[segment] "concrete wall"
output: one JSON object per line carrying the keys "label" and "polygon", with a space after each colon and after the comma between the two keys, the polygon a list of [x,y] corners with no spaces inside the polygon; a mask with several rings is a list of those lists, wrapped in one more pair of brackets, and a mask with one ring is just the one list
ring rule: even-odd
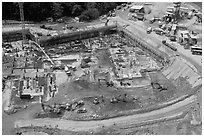
{"label": "concrete wall", "polygon": [[23,40],[22,32],[23,33],[27,36],[26,37],[26,39],[32,39],[33,37],[30,32],[29,29],[25,29],[24,32],[23,31],[22,29],[18,29],[20,30],[6,31],[4,32],[3,30],[2,35],[3,42],[11,42],[16,41]]}

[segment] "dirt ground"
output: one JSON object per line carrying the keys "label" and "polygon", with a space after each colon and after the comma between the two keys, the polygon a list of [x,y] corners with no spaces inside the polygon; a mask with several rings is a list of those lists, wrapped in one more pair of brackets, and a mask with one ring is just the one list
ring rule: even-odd
{"label": "dirt ground", "polygon": [[[71,103],[79,101],[83,101],[84,105],[78,109],[86,108],[87,112],[85,113],[78,113],[77,109],[73,111],[65,111],[60,119],[54,118],[34,118],[35,115],[42,112],[42,108],[40,104],[30,104],[26,109],[11,115],[7,115],[3,112],[2,119],[3,117],[2,126],[3,134],[16,134],[16,132],[24,132],[24,134],[50,134],[55,135],[64,134],[69,135],[76,134],[115,135],[142,135],[146,134],[155,135],[183,135],[202,134],[202,125],[201,110],[202,103],[201,91],[195,92],[197,95],[192,95],[180,101],[175,101],[182,97],[191,93],[190,91],[194,90],[189,82],[194,80],[193,78],[189,80],[184,77],[179,77],[173,80],[172,77],[176,77],[176,73],[166,76],[161,71],[148,73],[151,80],[151,85],[139,88],[127,88],[107,87],[106,83],[91,82],[88,75],[82,77],[76,80],[75,76],[68,76],[63,70],[58,70],[53,72],[55,73],[58,92],[55,97],[44,103],[48,105]],[[127,15],[128,11],[116,11],[121,16],[114,19],[130,25],[127,29],[134,31],[141,37],[146,34],[146,28],[148,23],[128,21]],[[115,69],[108,50],[95,50],[96,57],[98,60],[98,66]],[[162,16],[167,6],[171,6],[173,3],[155,3],[150,6],[151,12],[147,17],[148,20],[154,16]],[[161,41],[162,37],[153,34],[148,38],[144,38],[154,46],[162,50]],[[12,65],[9,61],[13,59],[9,57],[7,59],[8,63],[3,65],[3,75],[11,74],[11,70],[5,67],[6,66]],[[179,49],[179,53],[181,53],[185,59],[191,58],[192,55],[184,51],[180,51],[184,49]],[[199,66],[194,68],[199,68],[201,64],[197,57],[193,56],[191,61],[192,61]],[[189,28],[192,26],[200,32],[201,29],[199,25],[197,26],[192,25],[193,20],[188,24]],[[55,30],[61,29],[64,24],[54,25],[53,26]],[[24,128],[17,128],[13,130],[15,122]],[[76,25],[76,27],[84,27],[87,23],[85,24],[69,24],[72,25]],[[162,108],[158,108],[168,102],[171,102],[169,106]],[[7,91],[2,95],[8,98],[9,92]],[[99,101],[98,105],[93,103],[96,97]],[[74,62],[64,61],[63,64],[70,64]],[[31,71],[26,72],[30,75],[35,74]],[[8,104],[3,100],[3,107]],[[114,99],[118,99],[115,103],[110,101]],[[26,102],[17,101],[20,105]],[[42,62],[39,62],[37,66],[42,66]],[[15,96],[17,92],[13,92],[12,95]],[[164,47],[163,51],[168,52]],[[20,73],[20,71],[15,71],[15,73]],[[35,126],[30,126],[31,122]],[[87,25],[98,23],[94,22]],[[33,59],[30,61],[34,61],[37,59]],[[199,70],[199,74],[203,73]],[[97,119],[101,121],[93,121]],[[168,54],[175,54],[173,52]]]}

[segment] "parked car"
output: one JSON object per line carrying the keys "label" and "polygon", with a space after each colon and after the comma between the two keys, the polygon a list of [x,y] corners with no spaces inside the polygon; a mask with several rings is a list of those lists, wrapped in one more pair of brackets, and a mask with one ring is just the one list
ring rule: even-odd
{"label": "parked car", "polygon": [[164,33],[161,31],[155,31],[155,33],[159,35],[163,35]]}
{"label": "parked car", "polygon": [[68,76],[72,76],[72,75],[71,71],[66,71],[66,72]]}
{"label": "parked car", "polygon": [[93,103],[94,104],[96,105],[100,103],[98,98],[96,97],[95,96]]}
{"label": "parked car", "polygon": [[118,99],[116,99],[115,97],[111,99],[110,102],[113,103],[118,103],[119,102]]}
{"label": "parked car", "polygon": [[154,30],[156,34],[161,35],[165,34],[165,32],[160,28],[155,28]]}
{"label": "parked car", "polygon": [[116,16],[116,13],[111,13],[111,16],[114,17]]}
{"label": "parked car", "polygon": [[50,27],[48,27],[43,24],[43,25],[40,26],[40,28],[50,30],[54,30]]}
{"label": "parked car", "polygon": [[121,6],[117,6],[116,9],[116,10],[120,10],[122,7]]}
{"label": "parked car", "polygon": [[161,21],[161,18],[153,17],[154,18],[150,19],[150,24],[154,23],[156,21]]}
{"label": "parked car", "polygon": [[175,35],[171,35],[170,38],[171,41],[176,41],[176,36]]}
{"label": "parked car", "polygon": [[55,70],[64,70],[65,68],[65,66],[53,66],[52,69]]}

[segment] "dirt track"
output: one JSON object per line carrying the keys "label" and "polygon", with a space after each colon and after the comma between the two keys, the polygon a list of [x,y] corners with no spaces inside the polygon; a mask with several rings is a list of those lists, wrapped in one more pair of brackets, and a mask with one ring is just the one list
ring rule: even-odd
{"label": "dirt track", "polygon": [[[126,126],[132,124],[134,124],[146,122],[150,120],[156,120],[160,118],[166,118],[178,115],[180,114],[193,104],[197,100],[196,96],[193,95],[186,99],[175,104],[162,109],[157,110],[142,114],[133,115],[120,117],[105,120],[97,121],[77,121],[53,119],[45,118],[47,119],[37,119],[33,120],[19,121],[15,122],[15,126],[22,127],[30,126],[31,124],[37,126],[51,125],[53,128],[58,124],[58,128],[66,130],[79,131],[87,131],[97,129],[102,127],[103,126],[111,126],[115,125]],[[129,22],[121,19],[120,18],[116,18],[115,20],[120,21],[122,20],[122,22],[131,25],[129,29],[137,30],[139,28],[135,28],[132,23]],[[177,77],[176,73],[183,74],[183,73],[177,70],[173,71],[169,71],[173,73],[170,75],[169,73],[169,78],[173,76],[174,78]],[[145,33],[144,30],[139,29],[139,31],[137,31],[137,35],[142,34],[139,32]],[[156,43],[153,43],[155,47],[159,46],[157,44],[160,42],[157,37]],[[193,84],[194,83],[195,85],[194,79],[191,81],[190,79],[189,83]],[[165,71],[168,71],[172,68],[169,68]],[[148,38],[148,42],[152,41]],[[191,68],[188,66],[186,67],[183,68]],[[185,60],[183,64],[186,64]],[[180,68],[183,70],[181,66]],[[189,69],[189,73],[190,73],[190,69]],[[176,64],[176,63],[177,62],[173,63]]]}
{"label": "dirt track", "polygon": [[139,123],[144,122],[148,120],[152,120],[160,118],[165,116],[166,117],[179,114],[188,107],[194,103],[197,99],[197,97],[193,95],[186,99],[182,101],[168,107],[161,109],[142,114],[133,115],[129,116],[119,117],[106,120],[96,121],[73,121],[69,120],[51,119],[48,118],[44,119],[27,120],[17,121],[15,123],[15,127],[26,127],[31,125],[38,126],[50,125],[54,128],[57,124],[58,126],[58,128],[66,130],[79,131],[87,131],[99,128],[103,126],[111,126],[115,124],[125,125],[128,125],[134,123]]}
{"label": "dirt track", "polygon": [[10,104],[11,92],[11,88],[10,90],[12,83],[10,82],[8,82],[6,86],[6,88],[4,92],[2,94],[2,104],[3,110],[7,110],[10,108],[8,108]]}

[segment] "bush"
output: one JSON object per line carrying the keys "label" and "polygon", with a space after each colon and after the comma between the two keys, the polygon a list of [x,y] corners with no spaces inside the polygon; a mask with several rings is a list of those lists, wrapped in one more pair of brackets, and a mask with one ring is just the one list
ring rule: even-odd
{"label": "bush", "polygon": [[79,18],[80,23],[82,21],[86,21],[90,20],[88,16],[84,15],[80,15]]}

